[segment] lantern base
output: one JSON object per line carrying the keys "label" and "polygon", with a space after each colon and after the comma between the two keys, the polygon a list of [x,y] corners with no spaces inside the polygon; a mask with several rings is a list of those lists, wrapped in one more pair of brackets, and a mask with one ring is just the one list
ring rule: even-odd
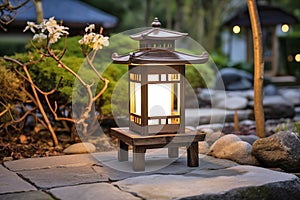
{"label": "lantern base", "polygon": [[185,129],[185,132],[181,133],[174,133],[159,135],[146,136],[142,136],[132,131],[130,131],[128,127],[123,128],[111,128],[111,135],[117,138],[119,142],[118,157],[118,161],[128,161],[128,145],[132,146],[133,152],[133,171],[145,171],[145,154],[147,149],[160,148],[168,148],[168,156],[171,158],[178,157],[178,148],[182,146],[186,146],[187,150],[187,163],[188,167],[199,167],[198,141],[203,141],[205,137],[205,133],[198,133],[189,129]]}

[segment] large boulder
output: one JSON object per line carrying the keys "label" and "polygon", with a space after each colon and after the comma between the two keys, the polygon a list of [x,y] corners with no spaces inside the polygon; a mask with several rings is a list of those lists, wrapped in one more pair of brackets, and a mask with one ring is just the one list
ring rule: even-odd
{"label": "large boulder", "polygon": [[253,143],[252,148],[252,153],[264,166],[269,167],[278,167],[284,170],[294,172],[292,171],[300,172],[300,139],[295,133],[288,131],[281,131],[266,138],[259,139]]}
{"label": "large boulder", "polygon": [[298,106],[299,104],[300,106],[300,89],[296,90],[297,89],[291,90],[293,89],[283,89],[279,92],[283,97],[283,98],[294,105]]}
{"label": "large boulder", "polygon": [[247,106],[248,102],[247,98],[239,96],[234,96],[236,97],[229,97],[218,102],[215,106],[217,108],[231,110],[238,110],[245,109]]}
{"label": "large boulder", "polygon": [[234,68],[223,68],[225,69],[221,69],[219,74],[217,75],[215,83],[215,89],[220,90],[224,90],[222,89],[229,90],[245,90],[253,88],[253,75],[245,71],[236,69]]}
{"label": "large boulder", "polygon": [[229,134],[222,137],[215,142],[210,148],[208,155],[223,159],[228,159],[236,162],[240,164],[257,165],[259,164],[255,157],[254,158],[251,154],[251,150],[252,148],[250,144],[241,140],[238,136],[231,134]]}
{"label": "large boulder", "polygon": [[[265,119],[275,119],[288,118],[292,118],[295,116],[295,112],[294,105],[286,100],[281,96],[277,95],[273,95],[275,96],[265,96],[263,99],[263,105],[265,117]],[[253,108],[254,107],[254,103],[252,100],[248,105]]]}

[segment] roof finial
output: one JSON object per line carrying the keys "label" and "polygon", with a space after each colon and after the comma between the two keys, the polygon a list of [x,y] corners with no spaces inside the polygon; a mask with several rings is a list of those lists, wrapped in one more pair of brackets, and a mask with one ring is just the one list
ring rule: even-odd
{"label": "roof finial", "polygon": [[158,19],[159,18],[155,17],[154,20],[151,25],[153,26],[151,27],[160,27],[161,25],[161,24]]}

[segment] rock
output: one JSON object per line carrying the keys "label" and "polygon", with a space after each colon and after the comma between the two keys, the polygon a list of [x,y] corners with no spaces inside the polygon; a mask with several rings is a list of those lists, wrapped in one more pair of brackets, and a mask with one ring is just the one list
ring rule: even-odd
{"label": "rock", "polygon": [[219,131],[223,129],[224,124],[218,123],[214,123],[216,124],[205,124],[197,126],[197,130],[201,130],[200,131],[203,129],[209,129],[213,130],[213,132]]}
{"label": "rock", "polygon": [[[214,142],[210,148],[210,154],[217,157],[218,152],[221,152],[222,150],[223,149],[230,144],[238,141],[241,141],[241,139],[237,136],[233,134],[228,134],[226,135],[222,137],[221,137]],[[206,139],[205,137],[205,141],[207,141]]]}
{"label": "rock", "polygon": [[239,125],[244,126],[250,126],[255,125],[255,121],[251,120],[244,120],[240,122],[239,121]]}
{"label": "rock", "polygon": [[300,172],[300,139],[295,133],[288,131],[281,131],[266,138],[260,139],[253,143],[252,149],[252,153],[264,166],[269,167],[279,167],[284,170],[291,172]]}
{"label": "rock", "polygon": [[268,85],[263,88],[263,94],[266,96],[270,96],[279,95],[278,89],[276,88],[277,87],[271,84]]}
{"label": "rock", "polygon": [[248,100],[244,97],[237,96],[235,97],[229,97],[226,99],[220,101],[214,106],[217,108],[232,110],[246,109],[244,108],[246,108],[248,104]]}
{"label": "rock", "polygon": [[251,89],[253,86],[253,75],[247,72],[233,68],[225,68],[219,71],[221,72],[217,75],[214,88],[216,89],[223,90],[244,90]]}
{"label": "rock", "polygon": [[300,105],[300,90],[296,91],[298,90],[282,90],[284,91],[280,91],[280,93],[283,97],[285,99],[289,102],[293,104],[294,105]]}
{"label": "rock", "polygon": [[209,151],[209,144],[207,142],[203,141],[202,141],[198,143],[199,151],[200,154],[207,154]]}
{"label": "rock", "polygon": [[238,137],[243,141],[244,141],[252,145],[255,141],[259,139],[259,137],[255,135],[239,135]]}
{"label": "rock", "polygon": [[83,142],[82,143],[78,143],[71,145],[64,150],[63,152],[67,154],[74,154],[87,153],[91,153],[96,151],[96,147],[91,143]]}
{"label": "rock", "polygon": [[206,134],[205,138],[205,142],[207,142],[209,146],[211,145],[221,137],[224,135],[221,131],[216,131],[218,132],[210,132]]}
{"label": "rock", "polygon": [[250,144],[246,142],[240,140],[238,136],[231,134],[224,136],[215,142],[211,147],[209,153],[209,155],[219,158],[232,160],[240,164],[257,165],[259,164],[255,157],[252,156],[251,153],[252,148]]}
{"label": "rock", "polygon": [[[281,96],[277,95],[278,96],[265,96],[263,100],[263,105],[265,117],[266,120],[269,119],[291,118],[293,118],[295,115],[294,105],[291,103],[287,101]],[[254,103],[252,100],[248,105],[253,108],[254,107]]]}
{"label": "rock", "polygon": [[199,130],[197,130],[201,133],[210,134],[214,132],[211,128],[202,128]]}

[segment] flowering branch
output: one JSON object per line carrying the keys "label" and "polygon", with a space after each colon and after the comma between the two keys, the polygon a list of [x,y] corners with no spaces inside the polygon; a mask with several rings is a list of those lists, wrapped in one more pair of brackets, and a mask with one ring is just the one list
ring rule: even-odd
{"label": "flowering branch", "polygon": [[[34,33],[33,40],[34,41],[42,45],[46,40],[46,45],[44,46],[45,52],[41,52],[42,57],[50,57],[57,62],[59,67],[64,69],[77,79],[87,92],[88,101],[83,113],[77,119],[69,118],[59,118],[56,113],[57,109],[57,102],[54,102],[54,109],[51,105],[49,100],[48,95],[52,94],[56,88],[50,92],[44,92],[39,89],[36,85],[32,84],[41,94],[43,94],[50,109],[55,118],[58,122],[59,120],[70,121],[77,124],[82,124],[84,128],[84,133],[86,133],[88,124],[86,121],[89,117],[89,115],[95,102],[104,92],[108,86],[109,80],[105,78],[98,72],[93,64],[94,59],[96,54],[98,50],[100,50],[109,45],[108,37],[102,35],[103,28],[100,29],[99,33],[92,32],[95,30],[95,26],[96,25],[92,24],[85,28],[85,33],[83,37],[78,41],[80,45],[83,55],[84,55],[89,66],[93,71],[96,75],[104,84],[100,91],[94,96],[93,95],[92,88],[93,84],[89,84],[82,79],[82,77],[70,68],[61,60],[66,51],[65,47],[61,52],[57,54],[52,48],[51,45],[57,42],[60,38],[65,37],[65,46],[66,46],[66,39],[69,34],[68,32],[69,28],[57,23],[53,16],[48,20],[44,20],[39,24],[32,22],[28,22],[24,32],[29,30]],[[90,58],[89,53],[93,51],[92,55]]]}

